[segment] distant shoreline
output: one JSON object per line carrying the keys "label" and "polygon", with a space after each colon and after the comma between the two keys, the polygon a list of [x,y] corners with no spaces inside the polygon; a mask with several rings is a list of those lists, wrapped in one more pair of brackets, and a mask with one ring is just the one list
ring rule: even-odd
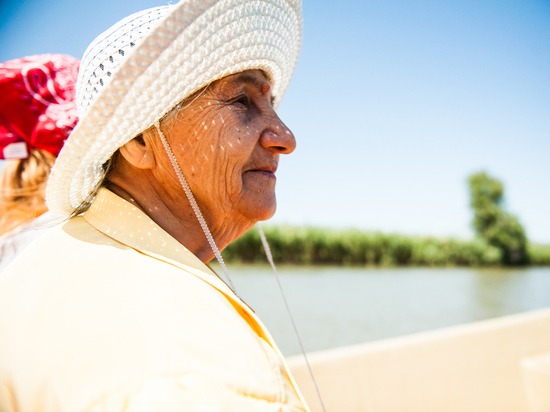
{"label": "distant shoreline", "polygon": [[[430,237],[408,236],[356,230],[340,230],[310,227],[276,226],[266,226],[264,230],[270,246],[275,262],[296,265],[322,265],[380,267],[398,267],[402,266],[421,267],[507,267],[502,262],[502,252],[479,237],[472,240],[444,239]],[[265,263],[265,256],[257,230],[254,228],[226,248],[223,253],[224,259],[229,263]],[[550,245],[528,244],[528,263],[521,266],[550,266]]]}

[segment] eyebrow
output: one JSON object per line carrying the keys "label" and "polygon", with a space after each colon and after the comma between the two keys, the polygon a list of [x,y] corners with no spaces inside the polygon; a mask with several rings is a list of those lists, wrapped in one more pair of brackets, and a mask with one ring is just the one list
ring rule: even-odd
{"label": "eyebrow", "polygon": [[261,77],[253,75],[249,73],[243,73],[229,82],[233,86],[239,86],[245,84],[251,84],[257,88],[261,88],[264,83],[269,80],[265,74],[265,73],[261,72]]}

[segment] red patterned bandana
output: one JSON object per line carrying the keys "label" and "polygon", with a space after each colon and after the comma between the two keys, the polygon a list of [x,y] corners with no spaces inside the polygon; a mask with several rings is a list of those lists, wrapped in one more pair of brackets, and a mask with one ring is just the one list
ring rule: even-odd
{"label": "red patterned bandana", "polygon": [[79,64],[79,60],[66,55],[46,54],[16,59],[0,64],[0,159],[20,159],[28,157],[31,149],[35,148],[45,150],[57,156],[64,142],[78,121],[75,97],[75,86]]}

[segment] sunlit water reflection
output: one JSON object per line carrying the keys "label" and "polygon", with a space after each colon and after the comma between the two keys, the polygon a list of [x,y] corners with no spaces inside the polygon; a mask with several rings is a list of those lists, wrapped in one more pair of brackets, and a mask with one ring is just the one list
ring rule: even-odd
{"label": "sunlit water reflection", "polygon": [[[506,269],[477,269],[459,268],[439,269],[423,268],[383,269],[307,267],[281,267],[279,270],[283,286],[307,351],[314,351],[402,335],[506,315],[550,306],[550,268]],[[299,354],[299,347],[287,315],[273,274],[267,266],[230,266],[229,270],[239,294],[253,308],[269,329],[285,355]]]}

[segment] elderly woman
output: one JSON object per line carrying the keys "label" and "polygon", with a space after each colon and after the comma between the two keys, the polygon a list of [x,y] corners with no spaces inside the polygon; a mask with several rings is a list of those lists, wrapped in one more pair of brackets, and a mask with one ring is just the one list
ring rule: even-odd
{"label": "elderly woman", "polygon": [[8,267],[0,285],[0,411],[305,411],[309,410],[272,338],[253,312],[205,263],[260,220],[268,219],[275,212],[275,173],[280,155],[294,151],[295,138],[275,113],[297,61],[301,31],[301,6],[298,0],[186,0],[175,6],[156,8],[132,15],[98,37],[83,56],[77,87],[77,101],[80,120],[59,155],[48,182],[47,203],[52,212],[73,216],[65,223],[54,228],[31,245]]}

